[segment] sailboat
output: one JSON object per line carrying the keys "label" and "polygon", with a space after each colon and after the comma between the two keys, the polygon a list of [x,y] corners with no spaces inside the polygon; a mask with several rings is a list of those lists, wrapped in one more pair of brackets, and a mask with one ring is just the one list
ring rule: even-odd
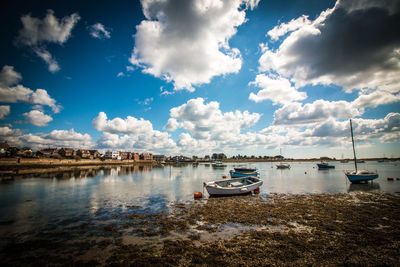
{"label": "sailboat", "polygon": [[354,139],[353,135],[352,122],[350,118],[350,125],[352,142],[353,150],[354,157],[355,171],[346,171],[345,174],[351,183],[354,183],[367,182],[374,179],[378,178],[378,176],[377,172],[374,172],[366,170],[358,170],[357,167],[357,162],[355,150]]}
{"label": "sailboat", "polygon": [[[284,163],[280,162],[277,166],[276,164],[277,169],[290,169],[290,164],[286,163]],[[280,148],[280,155],[282,155],[281,150]]]}

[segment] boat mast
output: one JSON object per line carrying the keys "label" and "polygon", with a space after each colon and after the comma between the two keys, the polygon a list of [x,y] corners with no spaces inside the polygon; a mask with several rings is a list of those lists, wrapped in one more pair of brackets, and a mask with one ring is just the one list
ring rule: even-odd
{"label": "boat mast", "polygon": [[357,163],[355,149],[353,135],[352,122],[350,118],[350,124],[351,134],[352,142],[353,150],[354,158],[355,170],[357,174]]}

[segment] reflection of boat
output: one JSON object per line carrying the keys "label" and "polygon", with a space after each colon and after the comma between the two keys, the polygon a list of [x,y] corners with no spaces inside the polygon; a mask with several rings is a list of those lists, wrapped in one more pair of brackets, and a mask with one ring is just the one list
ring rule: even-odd
{"label": "reflection of boat", "polygon": [[205,187],[210,196],[220,196],[239,195],[246,194],[250,193],[261,186],[264,182],[262,180],[256,177],[245,177],[245,178],[216,181],[206,182],[204,184]]}
{"label": "reflection of boat", "polygon": [[276,165],[277,169],[290,169],[290,164],[283,163],[279,163],[281,164]]}
{"label": "reflection of boat", "polygon": [[374,172],[366,170],[358,170],[357,167],[358,160],[357,162],[356,156],[354,142],[352,125],[351,118],[350,121],[350,125],[352,142],[353,150],[354,157],[355,171],[346,171],[345,174],[351,183],[367,182],[374,179],[378,178],[378,176],[377,172]]}
{"label": "reflection of boat", "polygon": [[373,182],[371,183],[358,184],[356,183],[351,183],[348,190],[350,192],[360,191],[365,192],[379,190],[380,188],[380,187],[379,183]]}
{"label": "reflection of boat", "polygon": [[322,163],[317,163],[318,169],[326,169],[335,168],[335,166],[333,165],[328,164],[330,163],[324,162],[320,162]]}

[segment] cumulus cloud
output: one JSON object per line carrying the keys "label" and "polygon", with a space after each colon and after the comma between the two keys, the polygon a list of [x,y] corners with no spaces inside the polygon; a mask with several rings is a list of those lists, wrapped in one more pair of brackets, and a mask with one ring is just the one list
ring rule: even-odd
{"label": "cumulus cloud", "polygon": [[170,112],[170,118],[165,128],[169,130],[176,130],[179,126],[189,132],[193,138],[197,139],[216,140],[223,140],[230,139],[241,132],[241,131],[250,127],[257,123],[262,114],[250,113],[247,111],[242,112],[237,110],[233,112],[229,112],[223,113],[219,108],[219,103],[214,101],[205,104],[203,98],[197,98],[195,99],[191,99],[182,105],[171,109]]}
{"label": "cumulus cloud", "polygon": [[28,121],[30,123],[36,126],[47,126],[48,123],[53,120],[51,116],[45,114],[41,111],[37,110],[30,110],[32,111],[23,114],[23,115]]}
{"label": "cumulus cloud", "polygon": [[[397,29],[400,24],[400,3],[395,0],[382,1],[364,0],[343,0],[337,2],[334,7],[323,12],[312,22],[305,15],[288,23],[283,23],[271,30],[268,34],[273,40],[281,37],[282,41],[277,49],[270,49],[267,44],[262,44],[263,54],[259,60],[260,66],[260,71],[272,72],[288,79],[298,88],[310,84],[320,84],[324,85],[335,84],[343,87],[345,91],[349,92],[355,89],[360,90],[369,87],[368,96],[360,95],[359,104],[363,106],[375,106],[398,101],[398,94],[400,90],[400,39]],[[371,91],[376,91],[380,101],[373,101],[369,104],[365,100],[375,95]],[[359,92],[364,95],[364,90]]]}
{"label": "cumulus cloud", "polygon": [[232,0],[214,1],[200,1],[196,0],[180,1],[169,0],[165,1],[159,0],[154,1],[142,0],[143,14],[147,17],[136,27],[135,44],[130,61],[133,65],[143,68],[143,72],[159,77],[169,82],[173,82],[175,91],[184,89],[194,91],[193,87],[210,82],[213,77],[232,73],[236,73],[240,70],[242,63],[241,55],[238,49],[229,47],[229,39],[236,34],[237,28],[246,21],[246,8],[254,8],[259,1]]}
{"label": "cumulus cloud", "polygon": [[307,94],[303,92],[299,92],[296,88],[292,86],[289,80],[281,77],[270,77],[264,74],[260,74],[256,76],[255,81],[251,82],[250,85],[254,85],[258,87],[263,88],[255,94],[253,93],[249,94],[249,99],[257,103],[266,100],[271,100],[274,105],[279,104],[287,104],[296,101],[304,100],[307,96]]}
{"label": "cumulus cloud", "polygon": [[25,135],[21,130],[17,129],[13,129],[9,127],[0,127],[0,139],[8,142],[10,145],[15,146],[24,147],[22,146],[30,147],[35,150],[50,147],[71,147],[76,149],[79,148],[92,148],[94,144],[93,143],[89,134],[84,134],[76,132],[72,129],[68,130],[54,130],[49,133],[35,134],[30,133]]}
{"label": "cumulus cloud", "polygon": [[72,30],[81,17],[76,13],[71,14],[70,16],[66,16],[61,19],[56,18],[53,10],[47,10],[46,16],[42,19],[33,17],[29,14],[21,16],[21,21],[24,27],[20,30],[16,40],[16,44],[31,47],[33,50],[48,66],[49,71],[53,72],[57,72],[60,68],[57,62],[48,50],[45,44],[48,43],[56,43],[62,45],[70,38]]}
{"label": "cumulus cloud", "polygon": [[6,116],[10,114],[10,106],[6,105],[0,105],[0,119],[2,119]]}
{"label": "cumulus cloud", "polygon": [[93,38],[100,39],[110,39],[111,37],[110,31],[107,31],[103,24],[99,23],[95,23],[95,24],[90,26],[89,28],[90,34]]}
{"label": "cumulus cloud", "polygon": [[54,113],[59,113],[61,109],[61,106],[57,104],[55,99],[51,98],[47,91],[43,89],[37,89],[34,91],[19,84],[16,84],[23,78],[20,74],[14,70],[14,67],[5,65],[0,73],[0,102],[5,103],[9,103],[24,102],[34,104],[45,105],[51,107]]}
{"label": "cumulus cloud", "polygon": [[274,116],[274,125],[298,125],[311,123],[324,121],[330,118],[339,119],[343,119],[352,118],[361,115],[361,111],[356,108],[350,103],[346,101],[333,101],[317,100],[312,103],[303,104],[297,103],[290,103],[275,111]]}
{"label": "cumulus cloud", "polygon": [[175,149],[176,145],[167,132],[163,132],[153,129],[152,123],[142,118],[138,119],[128,115],[126,119],[116,118],[109,120],[104,112],[99,112],[98,116],[93,119],[92,124],[94,128],[102,132],[102,135],[97,142],[97,146],[101,148],[126,149],[134,149],[144,151],[171,151]]}

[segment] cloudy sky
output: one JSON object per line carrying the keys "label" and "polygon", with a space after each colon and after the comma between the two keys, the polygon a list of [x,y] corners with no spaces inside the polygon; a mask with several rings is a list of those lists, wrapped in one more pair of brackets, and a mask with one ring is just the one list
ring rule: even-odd
{"label": "cloudy sky", "polygon": [[400,0],[347,0],[337,1],[305,0],[264,1],[252,0],[184,0],[102,1],[6,1],[1,10],[0,105],[0,139],[16,146],[27,146],[37,149],[45,147],[63,147],[107,149],[131,151],[202,156],[216,152],[223,152],[228,155],[277,155],[281,148],[283,156],[296,158],[330,156],[339,158],[352,156],[349,119],[352,118],[359,157],[400,156]]}

